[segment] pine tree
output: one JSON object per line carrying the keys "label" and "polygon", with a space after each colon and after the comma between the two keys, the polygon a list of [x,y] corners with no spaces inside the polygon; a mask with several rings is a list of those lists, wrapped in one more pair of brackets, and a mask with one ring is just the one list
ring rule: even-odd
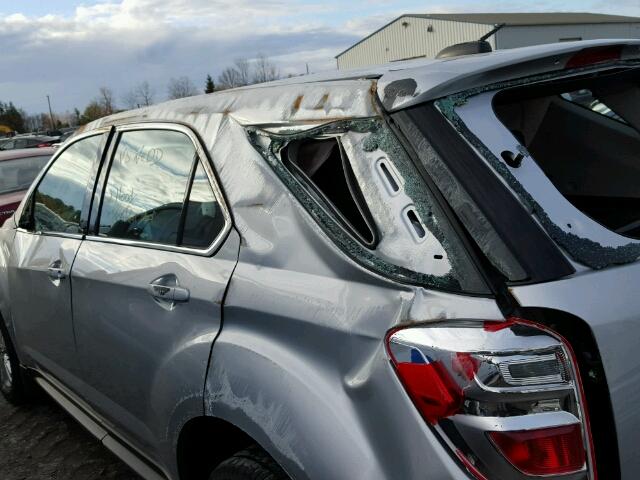
{"label": "pine tree", "polygon": [[23,114],[20,110],[16,108],[12,102],[4,103],[0,101],[0,124],[4,125],[10,128],[15,131],[20,132],[24,132],[24,119]]}
{"label": "pine tree", "polygon": [[213,80],[211,76],[212,75],[207,75],[205,87],[205,93],[213,93],[215,89],[214,81]]}

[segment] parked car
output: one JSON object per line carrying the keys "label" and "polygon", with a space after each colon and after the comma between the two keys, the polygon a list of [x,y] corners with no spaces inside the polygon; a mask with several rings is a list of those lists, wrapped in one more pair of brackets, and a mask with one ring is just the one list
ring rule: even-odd
{"label": "parked car", "polygon": [[9,139],[0,140],[0,151],[5,150],[9,150],[41,147],[49,147],[58,142],[60,137],[38,136],[17,136]]}
{"label": "parked car", "polygon": [[[421,60],[299,78],[169,102],[96,120],[59,149],[0,233],[1,391],[14,404],[26,400],[33,383],[41,386],[104,444],[146,479],[533,479],[636,479],[640,474],[638,444],[640,387],[640,295],[639,164],[640,41],[601,40],[538,46],[436,60]],[[626,121],[621,122],[566,99],[565,93],[586,90]]]}
{"label": "parked car", "polygon": [[54,150],[50,148],[35,149],[13,150],[6,152],[0,152],[0,226],[12,216],[30,185],[49,160],[53,154]]}
{"label": "parked car", "polygon": [[52,146],[57,147],[61,146],[61,145],[75,133],[76,129],[72,128],[73,129],[65,129],[57,140]]}

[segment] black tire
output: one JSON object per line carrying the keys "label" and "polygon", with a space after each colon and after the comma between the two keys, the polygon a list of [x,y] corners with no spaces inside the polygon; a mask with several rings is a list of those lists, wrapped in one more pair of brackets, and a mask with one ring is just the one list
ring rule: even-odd
{"label": "black tire", "polygon": [[15,349],[1,317],[0,318],[0,392],[7,401],[15,406],[24,404],[32,399],[35,386],[32,379],[28,375],[21,367],[16,354]]}
{"label": "black tire", "polygon": [[211,473],[209,480],[291,480],[276,462],[263,450],[257,446],[253,446],[239,452],[223,462]]}

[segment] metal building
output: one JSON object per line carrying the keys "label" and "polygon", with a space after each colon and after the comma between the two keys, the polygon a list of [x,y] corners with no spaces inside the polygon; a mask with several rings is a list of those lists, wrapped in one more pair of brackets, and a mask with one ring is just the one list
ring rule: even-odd
{"label": "metal building", "polygon": [[470,14],[406,14],[399,17],[336,56],[338,69],[352,68],[420,57],[433,58],[442,49],[453,44],[476,40],[492,31],[496,26],[503,25],[498,31],[488,39],[494,49],[501,49],[557,42],[606,38],[640,38],[640,18],[633,17],[586,13],[474,13]]}

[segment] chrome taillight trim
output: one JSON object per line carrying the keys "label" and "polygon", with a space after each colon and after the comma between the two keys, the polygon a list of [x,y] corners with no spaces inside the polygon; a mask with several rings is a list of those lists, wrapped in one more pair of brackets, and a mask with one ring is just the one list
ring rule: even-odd
{"label": "chrome taillight trim", "polygon": [[[570,345],[564,338],[543,325],[517,318],[510,318],[505,321],[445,321],[394,329],[387,334],[386,343],[388,354],[404,384],[403,375],[417,375],[410,365],[419,362],[413,366],[433,365],[436,375],[444,369],[448,374],[443,385],[455,397],[460,392],[464,402],[453,403],[453,408],[443,409],[446,415],[439,420],[430,419],[428,423],[450,449],[454,458],[462,461],[463,466],[475,477],[499,475],[504,478],[523,479],[536,478],[519,471],[496,449],[487,436],[487,432],[541,430],[570,425],[580,425],[583,441],[585,460],[583,467],[568,474],[570,479],[595,480],[597,476],[587,412],[577,363]],[[419,409],[414,394],[407,390]]]}

